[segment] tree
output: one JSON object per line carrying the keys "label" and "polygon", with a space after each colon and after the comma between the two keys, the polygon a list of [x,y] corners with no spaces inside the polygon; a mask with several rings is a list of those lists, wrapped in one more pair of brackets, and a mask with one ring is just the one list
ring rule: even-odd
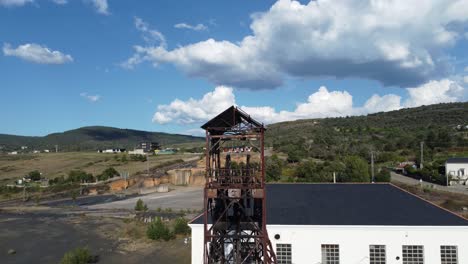
{"label": "tree", "polygon": [[174,233],[172,233],[169,229],[166,224],[163,223],[160,217],[156,217],[155,221],[151,222],[147,229],[147,237],[153,240],[158,240],[162,239],[166,241],[170,240],[170,239],[174,238]]}
{"label": "tree", "polygon": [[68,181],[69,181],[73,183],[78,182],[93,182],[95,179],[93,175],[91,173],[87,173],[81,170],[73,170],[68,173]]}
{"label": "tree", "polygon": [[266,163],[265,169],[266,171],[266,177],[267,181],[276,181],[280,180],[282,172],[282,162],[278,157],[277,155],[273,155],[269,158],[267,158]]}
{"label": "tree", "polygon": [[369,172],[369,167],[367,161],[362,158],[358,156],[347,156],[344,160],[345,165],[345,169],[342,175],[340,175],[339,180],[343,182],[368,182],[370,181]]}
{"label": "tree", "polygon": [[175,219],[174,228],[174,234],[179,234],[186,235],[190,233],[190,228],[186,219],[182,217]]}
{"label": "tree", "polygon": [[35,170],[30,172],[29,172],[27,176],[29,178],[33,181],[37,181],[41,180],[41,173],[39,171]]}
{"label": "tree", "polygon": [[384,168],[382,168],[375,176],[375,181],[378,182],[390,182],[391,178],[390,171],[388,169]]}
{"label": "tree", "polygon": [[120,175],[117,170],[116,170],[112,167],[108,167],[110,168],[105,169],[98,177],[99,180],[104,181],[110,178],[112,178],[116,176]]}
{"label": "tree", "polygon": [[134,209],[136,210],[134,211],[144,212],[148,210],[148,208],[146,204],[140,199],[137,200],[139,201],[137,201]]}

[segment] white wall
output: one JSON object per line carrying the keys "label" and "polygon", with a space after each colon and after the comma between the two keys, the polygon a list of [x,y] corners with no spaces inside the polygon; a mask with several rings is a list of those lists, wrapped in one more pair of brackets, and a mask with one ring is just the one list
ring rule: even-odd
{"label": "white wall", "polygon": [[[386,245],[387,263],[392,264],[402,264],[402,245],[424,245],[424,264],[440,264],[440,245],[458,245],[458,263],[463,264],[468,263],[468,226],[458,227],[433,227],[377,226],[282,226],[268,225],[268,234],[275,250],[277,243],[292,243],[292,260],[294,264],[321,264],[321,244],[339,244],[340,250],[340,264],[369,264],[369,245]],[[192,264],[203,263],[203,225],[190,225],[192,229]],[[276,233],[282,237],[278,240],[274,239]],[[397,255],[400,259],[396,260]]]}
{"label": "white wall", "polygon": [[460,177],[463,181],[464,178],[464,180],[468,179],[468,164],[466,163],[446,163],[446,174],[449,175],[450,175],[456,179],[457,177],[458,179],[458,173],[459,169],[464,169],[464,175]]}

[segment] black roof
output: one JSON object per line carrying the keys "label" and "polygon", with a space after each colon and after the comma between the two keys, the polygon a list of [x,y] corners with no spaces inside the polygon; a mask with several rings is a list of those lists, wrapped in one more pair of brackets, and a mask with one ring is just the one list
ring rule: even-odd
{"label": "black roof", "polygon": [[[390,184],[267,184],[267,224],[272,225],[376,225],[411,226],[468,226],[468,220],[434,205]],[[191,222],[197,224],[203,224],[203,216],[199,216]]]}
{"label": "black roof", "polygon": [[252,118],[248,114],[244,112],[240,109],[234,106],[232,106],[227,109],[203,125],[202,124],[201,128],[206,130],[210,128],[230,128],[234,127],[244,121],[249,123],[256,127],[260,127],[263,125]]}
{"label": "black roof", "polygon": [[455,158],[448,158],[446,162],[447,163],[468,163],[468,157],[459,157]]}

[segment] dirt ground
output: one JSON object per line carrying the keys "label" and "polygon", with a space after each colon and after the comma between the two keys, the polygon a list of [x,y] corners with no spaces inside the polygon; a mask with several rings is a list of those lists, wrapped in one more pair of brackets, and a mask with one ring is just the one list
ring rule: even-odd
{"label": "dirt ground", "polygon": [[[104,217],[94,217],[79,215],[69,215],[45,210],[39,210],[36,212],[32,211],[24,212],[0,212],[0,225],[2,232],[0,232],[0,263],[58,263],[65,253],[77,247],[87,247],[91,253],[99,257],[99,263],[162,263],[190,263],[190,243],[186,244],[182,236],[168,242],[151,241],[145,238],[145,227],[143,223],[120,219]],[[16,254],[7,254],[10,249],[16,250]]]}

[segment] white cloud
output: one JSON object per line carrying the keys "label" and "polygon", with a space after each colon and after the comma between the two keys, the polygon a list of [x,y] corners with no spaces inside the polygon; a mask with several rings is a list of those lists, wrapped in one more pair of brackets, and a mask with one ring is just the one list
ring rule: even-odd
{"label": "white cloud", "polygon": [[467,84],[468,84],[468,74],[467,76],[464,76],[463,80],[464,78],[464,83]]}
{"label": "white cloud", "polygon": [[108,15],[110,14],[108,10],[108,4],[107,0],[91,0],[91,1],[95,8],[97,12],[104,15]]}
{"label": "white cloud", "polygon": [[0,0],[0,5],[3,6],[11,7],[16,6],[22,6],[28,3],[32,3],[34,1],[32,0]]}
{"label": "white cloud", "polygon": [[432,78],[439,78],[446,75],[447,65],[440,60],[444,55],[444,50],[453,46],[464,33],[461,26],[454,27],[453,24],[464,25],[468,23],[467,1],[463,0],[399,1],[369,0],[324,0],[310,1],[307,5],[291,0],[279,0],[267,12],[252,14],[251,35],[245,36],[240,42],[220,41],[211,39],[171,49],[155,45],[138,46],[135,50],[136,55],[146,58],[137,62],[167,63],[174,64],[190,76],[203,77],[218,85],[227,85],[252,89],[273,88],[281,85],[286,76],[301,77],[332,76],[340,78],[355,77],[377,80],[386,85],[395,85],[403,87],[420,85]]}
{"label": "white cloud", "polygon": [[203,31],[208,30],[208,27],[203,24],[192,25],[185,23],[177,23],[179,24],[175,24],[174,27],[180,29],[187,29],[197,31]]}
{"label": "white cloud", "polygon": [[431,81],[422,85],[418,87],[412,88],[407,88],[408,93],[409,97],[405,102],[405,107],[413,107],[417,106],[434,104],[439,103],[454,102],[458,101],[463,100],[464,94],[467,91],[459,84],[452,80],[446,79],[438,81]]}
{"label": "white cloud", "polygon": [[391,94],[380,96],[376,94],[375,94],[369,98],[364,105],[362,111],[363,114],[377,112],[385,112],[395,110],[402,108],[401,103],[401,97],[397,95]]}
{"label": "white cloud", "polygon": [[74,61],[71,55],[65,54],[59,51],[55,51],[51,50],[45,46],[42,46],[37,44],[31,43],[20,45],[16,48],[12,48],[10,44],[5,43],[3,47],[3,52],[5,56],[13,56],[18,57],[27,61],[42,64],[62,64]]}
{"label": "white cloud", "polygon": [[468,72],[468,67],[467,65],[464,69],[465,72]]}
{"label": "white cloud", "polygon": [[101,99],[101,96],[99,95],[89,95],[86,93],[81,93],[80,96],[86,99],[90,102],[96,102]]}
{"label": "white cloud", "polygon": [[162,124],[173,122],[183,124],[187,124],[201,122],[208,119],[226,109],[235,103],[235,97],[233,93],[233,89],[228,87],[220,86],[215,88],[215,90],[204,95],[201,99],[197,100],[192,98],[186,101],[176,99],[168,105],[159,105],[158,110],[153,117],[153,121]]}
{"label": "white cloud", "polygon": [[163,34],[160,32],[156,30],[150,28],[148,23],[147,23],[140,18],[135,16],[134,21],[134,22],[136,29],[142,33],[142,38],[149,44],[159,44],[159,46],[166,47],[167,45],[166,40]]}
{"label": "white cloud", "polygon": [[[149,24],[139,17],[135,17],[134,20],[135,28],[141,32],[143,40],[145,41],[147,45],[157,46],[159,48],[154,48],[154,50],[160,49],[164,49],[167,45],[165,37],[162,33],[154,29],[150,28]],[[149,57],[145,55],[143,51],[144,47],[136,45],[134,47],[135,51],[136,51],[134,55],[121,64],[122,67],[130,69],[134,68],[134,66],[144,61],[149,60]]]}
{"label": "white cloud", "polygon": [[[447,79],[437,81],[431,81],[418,87],[407,89],[408,97],[402,105],[402,97],[394,94],[389,94],[381,96],[374,94],[361,106],[357,106],[353,105],[353,96],[346,91],[329,91],[326,87],[322,86],[308,97],[306,102],[298,103],[293,111],[279,110],[269,106],[241,106],[241,108],[255,118],[262,122],[271,123],[301,119],[333,117],[369,114],[370,113],[391,111],[400,109],[404,107],[414,107],[424,105],[447,102],[462,101],[467,90],[462,87],[455,82]],[[186,124],[197,124],[206,121],[215,116],[230,106],[236,104],[235,96],[232,88],[224,86],[217,86],[215,90],[206,94],[200,99],[191,98],[186,101],[176,99],[168,105],[159,105],[152,121],[161,124],[171,123]]]}

